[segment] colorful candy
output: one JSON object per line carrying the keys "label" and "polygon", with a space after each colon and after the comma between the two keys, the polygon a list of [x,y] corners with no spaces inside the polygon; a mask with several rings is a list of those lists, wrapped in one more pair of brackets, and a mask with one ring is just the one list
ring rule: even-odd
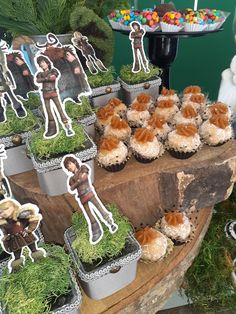
{"label": "colorful candy", "polygon": [[164,14],[162,21],[165,23],[172,25],[180,26],[183,25],[184,19],[181,13],[180,12],[176,12],[173,11],[169,12],[168,12]]}

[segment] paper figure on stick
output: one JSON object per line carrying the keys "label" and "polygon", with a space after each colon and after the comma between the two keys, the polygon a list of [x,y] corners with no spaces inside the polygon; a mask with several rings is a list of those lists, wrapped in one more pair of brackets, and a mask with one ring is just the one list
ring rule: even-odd
{"label": "paper figure on stick", "polygon": [[10,187],[10,185],[7,178],[6,177],[4,173],[4,165],[3,161],[8,158],[7,157],[7,156],[5,148],[3,144],[1,144],[0,147],[0,201],[6,198],[12,197],[12,193]]}
{"label": "paper figure on stick", "polygon": [[25,259],[23,255],[23,249],[26,248],[28,249],[30,257],[34,262],[43,258],[47,255],[44,249],[38,247],[37,243],[39,239],[35,233],[35,232],[38,227],[42,217],[37,206],[29,203],[22,205],[15,200],[9,199],[0,201],[0,237],[1,245],[3,249],[6,253],[11,254],[12,257],[8,263],[9,272],[18,270],[24,265]]}
{"label": "paper figure on stick", "polygon": [[90,238],[89,240],[91,244],[95,245],[102,239],[103,235],[103,229],[100,222],[101,220],[109,229],[110,233],[115,233],[118,229],[118,227],[113,220],[112,213],[108,211],[102,203],[97,194],[91,182],[91,169],[87,164],[83,163],[77,158],[73,155],[66,155],[63,159],[61,165],[63,169],[68,176],[67,185],[69,193],[74,194],[79,205],[85,217],[88,224]]}
{"label": "paper figure on stick", "polygon": [[55,68],[58,69],[61,74],[60,79],[58,82],[58,88],[62,102],[64,102],[69,99],[74,100],[76,103],[80,98],[82,96],[89,96],[92,92],[90,87],[88,81],[87,77],[79,59],[76,53],[75,48],[71,45],[62,45],[56,36],[50,32],[47,36],[47,42],[43,44],[37,44],[36,42],[36,47],[41,50],[39,54],[46,56],[52,63]]}
{"label": "paper figure on stick", "polygon": [[44,138],[48,139],[53,138],[57,136],[59,132],[58,120],[64,129],[68,137],[75,134],[71,126],[71,120],[67,115],[63,104],[61,101],[59,93],[57,84],[60,77],[60,72],[55,68],[53,66],[50,60],[45,56],[37,56],[35,60],[35,65],[36,63],[39,70],[35,75],[35,82],[40,88],[41,99],[42,101],[45,118],[45,127]]}
{"label": "paper figure on stick", "polygon": [[17,97],[15,93],[16,85],[16,84],[11,73],[8,68],[7,63],[6,55],[3,50],[6,50],[6,45],[3,43],[0,47],[0,122],[4,122],[7,120],[6,115],[6,101],[3,97],[7,97],[17,117],[21,118],[25,118],[27,115],[27,113],[24,107],[22,102]]}
{"label": "paper figure on stick", "polygon": [[93,47],[89,42],[87,37],[82,35],[80,32],[74,32],[73,36],[71,40],[74,46],[79,50],[80,50],[82,54],[86,60],[86,65],[91,74],[96,74],[100,71],[102,72],[106,72],[107,70],[102,61],[98,58],[97,57],[95,51]]}
{"label": "paper figure on stick", "polygon": [[130,38],[133,54],[133,62],[132,73],[136,73],[140,72],[142,68],[147,73],[151,72],[150,71],[149,66],[149,62],[146,57],[143,43],[143,39],[145,35],[146,32],[144,28],[142,28],[141,24],[135,21],[130,24],[131,28],[131,31],[129,35],[129,40]]}

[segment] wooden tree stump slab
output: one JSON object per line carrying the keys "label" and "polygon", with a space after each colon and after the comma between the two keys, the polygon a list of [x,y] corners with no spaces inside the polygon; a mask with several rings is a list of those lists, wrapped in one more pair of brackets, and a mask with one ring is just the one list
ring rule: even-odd
{"label": "wooden tree stump slab", "polygon": [[[236,141],[233,140],[219,147],[212,147],[204,146],[202,150],[189,159],[185,160],[179,160],[172,157],[166,152],[161,158],[149,164],[143,164],[139,163],[134,159],[129,160],[126,166],[122,171],[115,173],[110,173],[103,169],[95,165],[95,186],[98,193],[102,200],[108,203],[116,203],[124,215],[128,217],[135,227],[139,227],[141,223],[145,225],[153,225],[164,211],[179,209],[186,211],[209,207],[227,198],[231,192],[236,178]],[[78,205],[73,196],[67,193],[60,196],[49,197],[41,191],[38,183],[37,176],[35,171],[28,172],[10,177],[10,182],[13,193],[20,202],[32,202],[39,206],[42,212],[44,220],[44,224],[42,230],[47,241],[59,243],[63,243],[63,236],[65,229],[71,225],[71,216],[74,211],[79,210]]]}
{"label": "wooden tree stump slab", "polygon": [[113,313],[124,314],[132,313],[139,314],[154,314],[161,309],[172,293],[178,289],[183,281],[183,277],[197,255],[202,241],[208,228],[212,214],[212,210],[209,208],[204,208],[197,215],[195,238],[189,243],[179,247],[175,247],[173,252],[165,259],[159,262],[147,264],[140,262],[138,264],[138,270],[136,279],[130,285],[111,296],[99,301],[92,300],[83,293],[83,302],[80,310],[81,314],[85,314],[89,313],[94,314],[98,314],[102,313],[109,314],[115,314]]}

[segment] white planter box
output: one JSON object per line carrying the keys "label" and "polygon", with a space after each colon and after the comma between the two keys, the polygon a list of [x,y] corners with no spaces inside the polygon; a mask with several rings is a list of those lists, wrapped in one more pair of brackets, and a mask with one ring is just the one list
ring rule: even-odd
{"label": "white planter box", "polygon": [[[61,167],[61,163],[63,156],[45,161],[40,161],[35,158],[33,154],[31,154],[31,158],[33,163],[34,168],[36,169],[39,182],[42,191],[50,196],[62,195],[68,191],[67,186],[67,181],[68,177]],[[86,162],[90,167],[92,172],[91,177],[92,183],[94,178],[94,160],[92,160],[96,157],[97,151],[97,147],[87,134],[87,140],[86,144],[87,148],[81,151],[74,153],[76,157],[78,157],[82,162]],[[27,142],[28,149],[30,150],[30,144],[31,143]]]}
{"label": "white planter box", "polygon": [[152,98],[155,102],[159,95],[159,91],[161,83],[161,79],[157,76],[156,79],[141,83],[132,85],[127,84],[127,83],[120,79],[121,86],[123,97],[124,102],[128,105],[131,104],[138,94],[142,93],[146,93],[153,97]]}
{"label": "white planter box", "polygon": [[122,289],[131,283],[135,279],[136,275],[137,267],[137,263],[141,255],[141,250],[140,246],[136,240],[130,235],[127,240],[126,251],[123,256],[122,256],[99,267],[94,270],[86,271],[82,263],[79,259],[75,251],[72,247],[72,243],[76,236],[74,231],[72,227],[67,229],[64,236],[66,244],[69,250],[70,254],[77,269],[79,278],[80,284],[87,295],[92,299],[99,300],[109,296]]}
{"label": "white planter box", "polygon": [[120,90],[121,89],[120,84],[118,81],[115,81],[114,84],[108,86],[104,86],[92,89],[93,104],[95,108],[104,106],[105,105],[106,105],[111,98],[117,98]]}
{"label": "white planter box", "polygon": [[92,115],[81,118],[78,119],[78,123],[83,125],[85,131],[90,137],[94,139],[95,137],[95,128],[96,116],[94,112]]}

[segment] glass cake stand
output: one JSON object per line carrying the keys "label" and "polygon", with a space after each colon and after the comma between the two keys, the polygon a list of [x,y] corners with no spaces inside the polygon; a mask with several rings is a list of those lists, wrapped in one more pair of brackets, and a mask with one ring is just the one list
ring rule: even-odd
{"label": "glass cake stand", "polygon": [[[213,34],[223,31],[223,28],[212,31],[190,32],[175,32],[171,33],[158,31],[152,32],[146,32],[146,36],[149,42],[149,59],[152,64],[162,68],[163,72],[161,76],[162,82],[162,86],[169,88],[170,86],[170,70],[172,65],[175,60],[177,55],[179,39],[184,38],[188,38],[201,37],[206,35]],[[120,30],[112,29],[115,31],[129,36],[130,30]]]}

